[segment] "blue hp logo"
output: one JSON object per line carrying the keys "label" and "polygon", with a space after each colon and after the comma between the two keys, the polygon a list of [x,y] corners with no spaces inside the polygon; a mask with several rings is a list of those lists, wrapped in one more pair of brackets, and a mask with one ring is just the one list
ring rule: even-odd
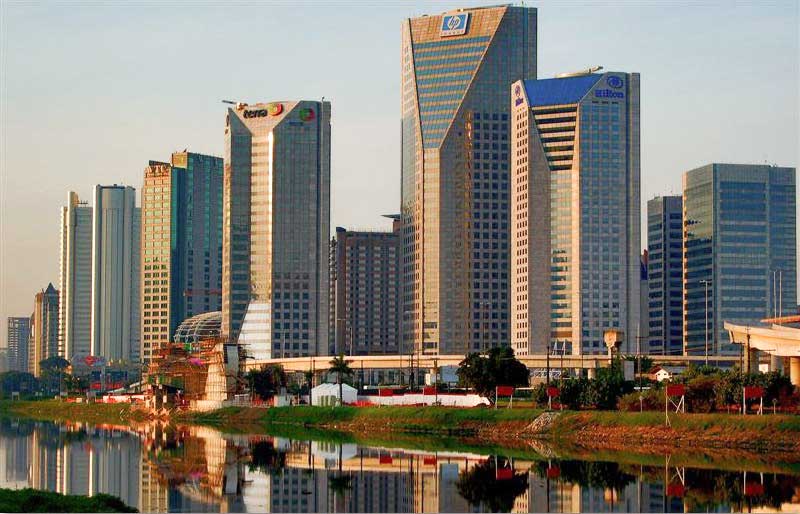
{"label": "blue hp logo", "polygon": [[468,13],[459,13],[461,14],[447,15],[443,16],[440,31],[440,37],[462,35],[466,33],[470,14]]}
{"label": "blue hp logo", "polygon": [[617,89],[619,89],[623,87],[624,83],[622,79],[616,76],[609,76],[607,79],[607,83],[609,87]]}

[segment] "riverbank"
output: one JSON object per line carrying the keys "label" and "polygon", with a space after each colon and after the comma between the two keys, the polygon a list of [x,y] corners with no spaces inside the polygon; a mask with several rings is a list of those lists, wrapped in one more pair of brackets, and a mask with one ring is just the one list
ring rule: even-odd
{"label": "riverbank", "polygon": [[[577,451],[625,451],[635,447],[654,454],[664,454],[680,449],[726,450],[737,449],[758,452],[788,452],[800,454],[800,416],[781,415],[747,416],[727,414],[670,414],[671,427],[665,426],[664,414],[656,412],[566,411],[544,414],[542,409],[462,409],[443,407],[299,407],[253,408],[232,407],[206,413],[183,413],[170,420],[177,423],[206,425],[226,432],[253,433],[273,433],[282,429],[301,428],[306,431],[331,431],[335,433],[368,434],[371,438],[391,439],[400,435],[450,437],[496,447],[526,447],[541,441]],[[149,417],[144,411],[120,404],[80,404],[49,400],[28,402],[0,401],[0,415],[44,420],[82,422],[92,424],[132,424],[147,421]]]}
{"label": "riverbank", "polygon": [[0,512],[89,512],[93,513],[108,512],[139,512],[134,508],[130,507],[117,497],[105,494],[97,494],[90,497],[74,495],[63,495],[58,493],[38,490],[29,488],[17,490],[0,488]]}
{"label": "riverbank", "polygon": [[724,414],[670,414],[671,426],[666,427],[663,413],[650,412],[570,411],[556,412],[540,418],[543,411],[539,409],[457,409],[442,407],[288,407],[267,409],[228,408],[208,413],[186,414],[183,421],[212,426],[222,430],[250,431],[254,429],[267,430],[271,427],[291,425],[372,435],[398,433],[454,436],[478,440],[491,445],[509,446],[533,440],[545,440],[579,448],[615,451],[635,446],[661,453],[679,448],[694,448],[743,449],[759,451],[800,452],[800,416],[773,415],[757,416],[744,416]]}

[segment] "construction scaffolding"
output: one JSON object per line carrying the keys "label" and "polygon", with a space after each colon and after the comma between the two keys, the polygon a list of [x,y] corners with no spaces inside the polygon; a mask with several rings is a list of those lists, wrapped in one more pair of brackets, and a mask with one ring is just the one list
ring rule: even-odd
{"label": "construction scaffolding", "polygon": [[229,398],[239,390],[241,381],[238,377],[238,355],[231,355],[239,351],[232,345],[226,345],[222,339],[215,338],[192,342],[174,342],[164,344],[155,354],[148,376],[148,382],[153,385],[164,386],[176,389],[182,399],[189,402],[196,401],[223,401]]}

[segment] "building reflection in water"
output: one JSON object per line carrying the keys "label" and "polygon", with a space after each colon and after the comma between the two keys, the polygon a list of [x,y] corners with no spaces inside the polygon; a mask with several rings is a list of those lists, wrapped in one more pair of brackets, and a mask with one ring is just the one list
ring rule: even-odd
{"label": "building reflection in water", "polygon": [[547,459],[524,460],[454,451],[435,452],[363,447],[345,443],[296,441],[268,436],[225,435],[204,427],[166,427],[156,423],[133,429],[122,427],[94,427],[2,420],[0,424],[0,487],[32,487],[69,494],[111,493],[142,512],[477,512],[501,511],[522,512],[586,512],[783,511],[800,511],[800,476],[676,467],[667,456],[663,466],[639,466],[605,462]]}

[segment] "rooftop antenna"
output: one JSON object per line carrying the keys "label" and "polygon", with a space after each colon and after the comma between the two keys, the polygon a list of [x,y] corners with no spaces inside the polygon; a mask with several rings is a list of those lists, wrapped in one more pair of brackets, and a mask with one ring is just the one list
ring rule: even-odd
{"label": "rooftop antenna", "polygon": [[241,109],[247,106],[248,106],[248,104],[244,102],[240,102],[222,99],[221,102],[227,104],[234,105],[237,109]]}

